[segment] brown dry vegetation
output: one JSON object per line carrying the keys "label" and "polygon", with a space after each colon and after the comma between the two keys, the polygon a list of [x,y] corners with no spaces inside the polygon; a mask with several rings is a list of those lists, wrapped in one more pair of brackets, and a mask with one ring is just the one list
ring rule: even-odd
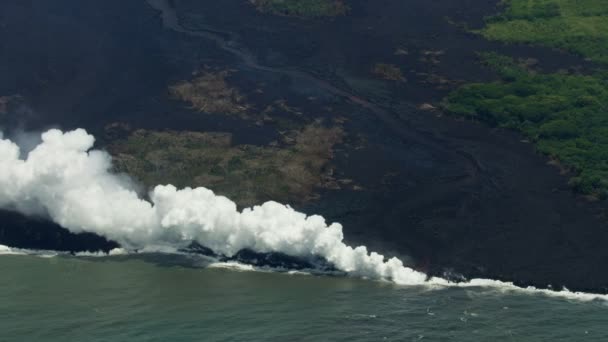
{"label": "brown dry vegetation", "polygon": [[0,114],[7,114],[12,103],[16,101],[17,100],[21,99],[21,95],[12,95],[10,96],[0,96]]}
{"label": "brown dry vegetation", "polygon": [[379,63],[374,65],[372,69],[372,73],[377,76],[383,79],[393,81],[398,81],[402,82],[406,80],[402,73],[401,69],[397,66],[392,64]]}
{"label": "brown dry vegetation", "polygon": [[249,2],[255,6],[258,11],[266,13],[271,13],[276,15],[297,17],[304,18],[315,18],[332,17],[344,15],[351,9],[344,0],[249,0]]}
{"label": "brown dry vegetation", "polygon": [[179,187],[190,186],[204,186],[230,198],[242,206],[250,206],[271,199],[284,202],[302,202],[316,197],[315,188],[335,188],[339,185],[332,177],[333,170],[329,166],[335,145],[341,142],[344,134],[342,127],[326,127],[317,122],[309,125],[298,131],[289,132],[281,143],[269,146],[233,145],[231,134],[218,132],[197,132],[155,131],[137,130],[129,134],[127,138],[113,142],[108,148],[113,156],[117,170],[132,175],[147,186],[153,186],[157,184],[170,183]]}
{"label": "brown dry vegetation", "polygon": [[169,91],[172,96],[177,99],[191,104],[192,108],[200,112],[224,114],[241,115],[247,111],[249,107],[245,101],[245,96],[240,93],[238,89],[229,86],[225,79],[229,76],[229,71],[217,71],[217,72],[205,70],[197,74],[194,79],[187,81],[182,81],[169,87]]}

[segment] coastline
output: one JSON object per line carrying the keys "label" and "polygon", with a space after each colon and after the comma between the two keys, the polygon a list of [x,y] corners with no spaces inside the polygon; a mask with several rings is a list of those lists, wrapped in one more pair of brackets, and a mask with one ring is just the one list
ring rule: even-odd
{"label": "coastline", "polygon": [[[601,274],[601,268],[608,256],[600,247],[608,238],[605,219],[596,218],[605,210],[598,203],[583,203],[568,190],[565,177],[552,167],[516,134],[450,118],[437,118],[436,114],[417,110],[411,99],[418,95],[406,92],[419,85],[415,81],[393,92],[405,92],[400,104],[386,104],[373,94],[366,94],[364,88],[349,92],[311,74],[295,70],[287,65],[275,78],[285,77],[293,84],[296,78],[319,91],[332,93],[345,108],[353,112],[349,128],[352,132],[365,132],[371,139],[368,148],[361,150],[346,149],[335,158],[337,166],[352,178],[362,180],[370,191],[363,193],[326,191],[319,201],[303,205],[299,208],[309,213],[321,213],[330,220],[344,223],[347,241],[352,244],[364,244],[387,255],[409,256],[418,267],[432,275],[474,278],[486,277],[541,287],[553,284],[554,288],[565,286],[571,289],[607,293],[608,276]],[[28,222],[4,227],[0,243],[8,245],[32,243],[21,247],[76,251],[80,249],[95,250],[111,248],[112,243],[81,236],[67,236],[56,226],[4,215],[6,226],[15,221]],[[210,40],[215,45],[219,43],[224,53],[240,52],[239,48],[224,40],[224,36],[207,32],[198,37],[181,37],[188,34],[178,25],[178,32],[168,33],[173,40]],[[277,68],[258,63],[255,55],[240,55],[241,60],[232,66],[241,66],[244,74],[276,73]],[[369,165],[371,159],[384,172],[354,167]],[[439,68],[452,68],[461,56],[456,56]],[[436,98],[443,90],[427,90],[425,97]],[[389,178],[384,171],[399,170],[399,176]],[[61,123],[60,117],[50,115],[48,119]],[[159,126],[167,123],[168,119],[156,119]],[[28,231],[19,231],[24,225],[35,227]],[[490,73],[474,77],[491,78]],[[45,237],[36,241],[30,239],[36,236]],[[485,44],[473,39],[475,46]],[[468,65],[463,68],[472,70],[477,67]],[[249,44],[256,43],[243,38]]]}

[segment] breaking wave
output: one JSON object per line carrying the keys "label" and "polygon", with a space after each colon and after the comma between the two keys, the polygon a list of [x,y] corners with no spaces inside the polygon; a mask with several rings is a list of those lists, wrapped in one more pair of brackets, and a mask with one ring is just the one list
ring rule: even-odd
{"label": "breaking wave", "polygon": [[[149,194],[149,200],[142,198],[129,179],[111,172],[111,156],[106,152],[92,149],[95,139],[82,129],[66,132],[54,129],[42,134],[40,143],[24,157],[18,145],[8,139],[0,139],[0,207],[20,212],[27,215],[43,215],[74,233],[87,232],[94,233],[119,243],[123,247],[110,253],[119,254],[136,250],[144,252],[176,252],[195,242],[221,256],[233,257],[244,249],[259,253],[277,253],[312,261],[321,257],[338,270],[352,276],[388,281],[401,285],[410,285],[440,288],[448,286],[465,287],[488,287],[506,292],[526,292],[582,300],[608,299],[608,295],[601,295],[518,287],[510,283],[484,279],[477,279],[457,283],[436,277],[430,278],[425,274],[407,267],[397,258],[387,258],[362,246],[352,247],[345,244],[342,226],[337,223],[327,224],[323,217],[316,215],[308,216],[282,204],[273,201],[239,211],[234,202],[203,187],[178,189],[171,185],[158,185]],[[18,254],[19,250],[0,245],[0,254]],[[238,264],[223,264],[226,268]]]}

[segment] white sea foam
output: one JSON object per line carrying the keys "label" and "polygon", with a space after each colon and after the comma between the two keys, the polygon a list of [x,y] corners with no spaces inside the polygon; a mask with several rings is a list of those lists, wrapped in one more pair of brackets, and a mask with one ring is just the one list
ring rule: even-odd
{"label": "white sea foam", "polygon": [[[19,146],[7,139],[0,139],[0,207],[15,210],[25,214],[45,215],[55,222],[73,232],[92,232],[118,242],[124,249],[113,250],[110,255],[123,254],[131,251],[173,253],[195,241],[221,255],[231,257],[241,250],[247,249],[260,253],[278,252],[305,259],[321,256],[338,269],[352,276],[391,281],[401,285],[421,285],[433,288],[452,286],[493,288],[500,291],[534,293],[581,300],[608,299],[608,296],[563,291],[559,292],[529,288],[523,289],[508,283],[491,280],[477,279],[461,283],[453,283],[441,278],[428,279],[425,274],[407,267],[397,258],[388,259],[377,253],[368,251],[365,246],[353,247],[344,244],[342,226],[337,223],[327,224],[324,218],[318,215],[308,216],[282,204],[271,201],[239,212],[234,202],[205,188],[193,188],[178,189],[171,185],[157,185],[150,193],[150,202],[141,198],[127,178],[111,173],[111,157],[103,151],[93,150],[94,138],[81,129],[68,132],[53,129],[42,134],[40,143],[23,158]],[[244,267],[240,264],[225,263],[213,267]],[[10,253],[13,249],[0,247],[0,253]],[[88,256],[104,256],[97,253],[89,253]]]}
{"label": "white sea foam", "polygon": [[[541,289],[534,287],[519,287],[510,282],[506,282],[488,279],[473,279],[467,282],[453,283],[447,283],[440,286],[455,286],[463,288],[484,288],[493,290],[502,293],[518,293],[534,295],[542,295],[551,297],[582,301],[592,301],[597,300],[608,301],[608,295],[580,292],[576,292],[565,289],[558,291],[547,289]],[[444,283],[444,281],[440,281],[440,283]]]}
{"label": "white sea foam", "polygon": [[239,271],[256,271],[256,267],[255,267],[251,265],[241,263],[234,261],[230,261],[226,262],[214,262],[208,265],[209,268],[227,269]]}
{"label": "white sea foam", "polygon": [[4,245],[0,245],[0,255],[9,255],[18,254],[20,253],[15,253],[15,250],[12,248]]}
{"label": "white sea foam", "polygon": [[107,252],[105,251],[93,251],[95,252],[87,251],[83,251],[75,253],[76,256],[85,257],[106,257],[110,256],[125,255],[133,253],[121,248],[115,248]]}
{"label": "white sea foam", "polygon": [[60,252],[45,250],[39,250],[27,249],[15,248],[3,245],[0,245],[0,255],[28,255],[41,257],[45,258],[49,258],[57,256]]}

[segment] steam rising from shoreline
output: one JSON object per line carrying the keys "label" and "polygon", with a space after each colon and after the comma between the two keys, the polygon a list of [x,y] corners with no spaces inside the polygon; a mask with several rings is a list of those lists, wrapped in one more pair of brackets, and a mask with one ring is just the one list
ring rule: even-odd
{"label": "steam rising from shoreline", "polygon": [[[475,279],[465,283],[452,283],[440,278],[427,279],[425,274],[404,266],[398,258],[386,259],[378,253],[370,252],[363,246],[352,248],[344,243],[342,227],[339,223],[327,224],[324,218],[318,215],[308,216],[276,202],[269,202],[239,212],[234,202],[205,188],[187,188],[179,190],[171,185],[158,185],[150,193],[150,201],[141,198],[129,180],[111,172],[111,156],[105,152],[92,149],[95,138],[82,129],[66,132],[53,129],[42,134],[42,141],[22,159],[19,145],[0,136],[0,208],[15,210],[24,214],[45,216],[74,233],[91,232],[115,241],[128,250],[168,251],[185,247],[195,241],[221,255],[231,257],[241,250],[248,249],[260,253],[278,252],[305,259],[323,257],[339,270],[354,276],[391,281],[403,285],[455,286],[464,287],[489,287],[510,291],[524,291],[585,300],[601,299],[608,300],[608,296],[569,292],[519,288],[510,283],[483,279]],[[5,247],[4,254],[11,251]]]}
{"label": "steam rising from shoreline", "polygon": [[343,243],[342,225],[335,223],[328,225],[319,215],[307,216],[277,202],[269,202],[239,212],[235,203],[204,188],[187,188],[179,190],[170,185],[158,185],[150,192],[150,202],[140,198],[128,181],[110,172],[112,159],[105,151],[91,150],[95,138],[81,129],[65,133],[55,129],[42,133],[42,142],[31,151],[24,160],[20,158],[20,148],[10,140],[0,139],[0,207],[15,210],[28,215],[44,215],[73,232],[92,232],[117,242],[127,249],[141,249],[154,250],[184,247],[195,241],[219,254],[231,257],[244,248],[260,253],[277,252],[306,259],[321,256],[340,270],[356,276],[391,280],[401,284],[420,284],[426,280],[426,275],[408,268],[397,258],[387,260],[381,255],[367,250],[364,246],[353,248]]}

